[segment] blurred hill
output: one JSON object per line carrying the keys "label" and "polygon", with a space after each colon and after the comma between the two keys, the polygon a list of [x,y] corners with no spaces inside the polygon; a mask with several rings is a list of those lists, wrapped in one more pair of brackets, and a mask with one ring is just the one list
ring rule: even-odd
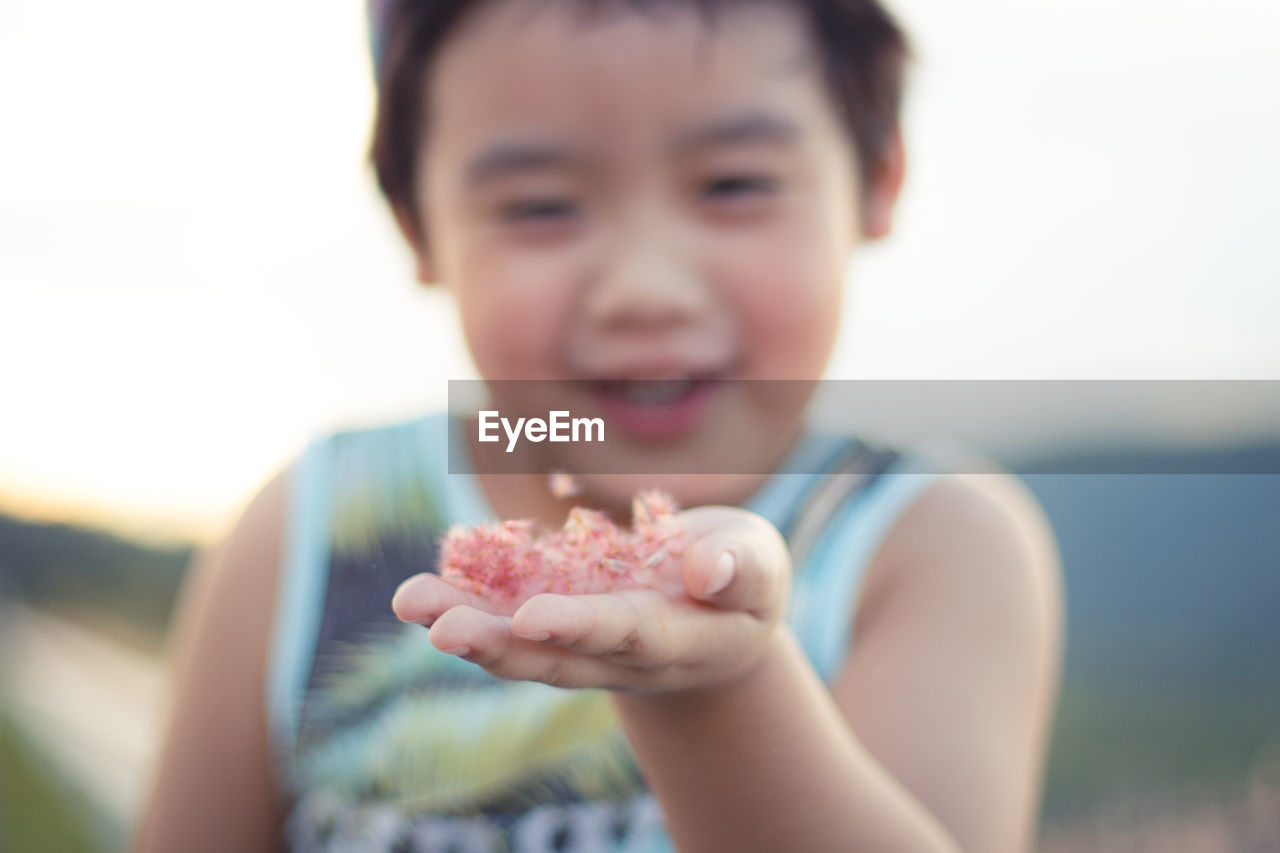
{"label": "blurred hill", "polygon": [[191,545],[160,547],[135,542],[108,532],[68,525],[28,521],[0,514],[0,595],[64,612],[71,612],[138,645],[158,649],[169,623],[170,611],[194,549]]}

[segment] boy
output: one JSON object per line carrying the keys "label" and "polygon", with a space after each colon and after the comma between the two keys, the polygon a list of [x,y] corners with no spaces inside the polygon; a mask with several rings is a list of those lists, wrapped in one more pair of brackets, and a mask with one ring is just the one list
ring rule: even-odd
{"label": "boy", "polygon": [[[487,446],[468,440],[477,473],[446,472],[439,458],[452,421],[436,418],[322,440],[256,499],[235,531],[201,566],[181,618],[182,678],[142,849],[269,849],[285,821],[298,849],[570,849],[1012,851],[1030,846],[1056,682],[1060,604],[1051,538],[1032,501],[1006,478],[914,477],[873,463],[855,441],[840,446],[835,467],[790,493],[784,476],[582,474],[580,504],[619,510],[642,480],[676,494],[691,538],[680,577],[687,595],[536,596],[510,619],[433,575],[432,537],[448,524],[497,517],[560,523],[568,504],[547,491],[544,476],[486,474]],[[834,345],[847,258],[860,242],[886,233],[903,168],[896,116],[902,36],[875,2],[401,2],[388,9],[373,155],[382,187],[417,260],[419,279],[451,288],[475,363],[485,379],[583,379],[594,391],[582,400],[642,425],[694,410],[684,427],[659,441],[634,429],[616,453],[677,453],[738,431],[744,472],[775,471],[816,445],[801,433],[802,410],[773,411],[739,379],[817,379]],[[827,482],[856,483],[801,562],[789,519]],[[385,618],[395,588],[395,613],[431,631]]]}

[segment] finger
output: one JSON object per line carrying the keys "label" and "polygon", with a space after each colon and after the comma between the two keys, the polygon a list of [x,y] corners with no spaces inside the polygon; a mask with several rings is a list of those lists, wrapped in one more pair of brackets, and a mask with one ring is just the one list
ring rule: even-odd
{"label": "finger", "polygon": [[684,552],[682,570],[686,590],[691,596],[725,609],[745,611],[764,621],[771,621],[780,615],[785,604],[791,573],[790,556],[785,542],[774,526],[754,513],[733,507],[702,507],[683,513],[691,540]]}
{"label": "finger", "polygon": [[391,609],[401,621],[423,624],[429,627],[444,613],[451,608],[464,605],[489,613],[495,613],[494,605],[479,596],[454,586],[433,573],[422,573],[409,578],[400,584],[393,596]]}
{"label": "finger", "polygon": [[628,590],[621,593],[571,596],[544,594],[529,599],[512,618],[513,633],[523,638],[559,646],[582,654],[603,656],[619,664],[642,669],[677,664],[712,664],[726,653],[737,653],[759,633],[759,624],[751,614],[721,610],[698,602],[673,603],[667,596],[652,590]]}
{"label": "finger", "polygon": [[657,654],[641,655],[643,651],[657,651],[651,647],[645,649],[641,639],[646,618],[655,619],[637,604],[644,596],[624,596],[617,594],[595,594],[573,595],[539,594],[526,601],[513,616],[513,630],[516,635],[529,640],[554,644],[584,654],[613,656],[622,661],[644,665],[655,665],[663,662]]}
{"label": "finger", "polygon": [[511,630],[510,619],[461,606],[450,610],[439,618],[430,633],[431,642],[438,648],[477,664],[494,676],[506,679],[536,681],[563,688],[635,686],[636,677],[624,672],[623,667],[598,656],[582,655],[564,648],[522,639]]}
{"label": "finger", "polygon": [[505,636],[510,635],[509,618],[463,604],[450,608],[435,620],[429,631],[429,640],[439,650],[469,659],[476,649],[493,648],[505,642]]}

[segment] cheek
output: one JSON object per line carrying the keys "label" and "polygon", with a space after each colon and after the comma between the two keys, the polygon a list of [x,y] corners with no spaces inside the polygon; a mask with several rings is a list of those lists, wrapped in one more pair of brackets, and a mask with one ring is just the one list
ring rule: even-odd
{"label": "cheek", "polygon": [[456,297],[462,323],[473,358],[481,375],[491,379],[517,378],[524,379],[556,377],[560,359],[559,342],[565,338],[564,325],[572,315],[573,273],[562,264],[527,257],[516,264],[513,259],[498,257],[496,253],[480,252],[470,264],[465,261],[461,266]]}
{"label": "cheek", "polygon": [[834,343],[841,312],[845,257],[839,248],[804,239],[787,239],[783,237],[758,245],[749,257],[739,255],[721,279],[730,283],[729,299],[733,306],[748,363],[744,366],[747,375],[756,378],[808,379],[821,376]]}

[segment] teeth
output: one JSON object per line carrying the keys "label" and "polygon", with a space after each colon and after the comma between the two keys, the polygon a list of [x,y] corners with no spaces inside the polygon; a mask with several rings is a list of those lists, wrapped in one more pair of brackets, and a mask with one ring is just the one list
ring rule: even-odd
{"label": "teeth", "polygon": [[640,405],[654,405],[674,402],[688,393],[693,388],[693,380],[687,379],[675,380],[626,380],[610,383],[610,390],[618,397],[630,403]]}

